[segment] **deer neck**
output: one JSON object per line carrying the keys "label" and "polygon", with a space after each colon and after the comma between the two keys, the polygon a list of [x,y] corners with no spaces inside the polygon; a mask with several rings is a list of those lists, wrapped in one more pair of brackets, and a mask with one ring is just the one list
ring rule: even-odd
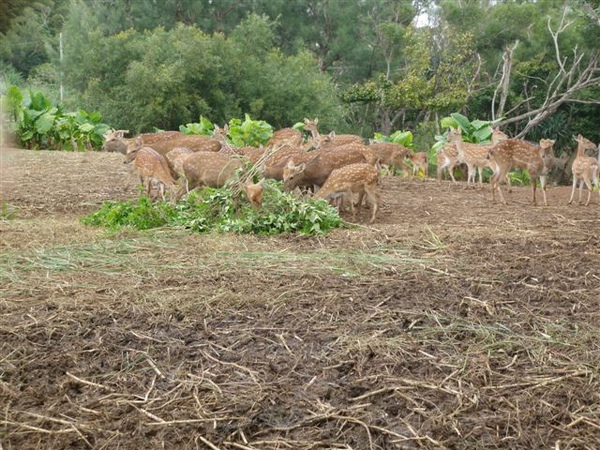
{"label": "deer neck", "polygon": [[577,158],[579,158],[585,156],[585,143],[584,145],[583,141],[578,141],[577,154]]}

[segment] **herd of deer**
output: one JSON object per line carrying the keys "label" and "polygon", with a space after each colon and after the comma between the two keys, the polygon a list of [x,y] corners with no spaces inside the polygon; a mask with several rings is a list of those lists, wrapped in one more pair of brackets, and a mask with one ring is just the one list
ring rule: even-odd
{"label": "herd of deer", "polygon": [[[126,163],[132,163],[147,196],[151,194],[153,184],[157,185],[163,201],[167,190],[176,202],[193,189],[205,186],[221,187],[231,180],[236,180],[250,202],[257,207],[262,204],[263,182],[254,183],[250,180],[257,173],[264,177],[283,181],[285,190],[312,189],[315,197],[337,202],[341,208],[347,198],[354,218],[355,206],[360,207],[365,195],[371,205],[372,212],[370,222],[374,221],[380,208],[380,173],[382,168],[407,170],[411,177],[423,170],[427,175],[428,165],[427,152],[415,153],[401,145],[387,142],[373,142],[367,145],[361,136],[335,134],[321,135],[318,130],[318,120],[305,120],[305,129],[311,133],[307,140],[299,130],[288,128],[277,130],[265,147],[233,147],[226,140],[228,129],[215,127],[214,136],[188,135],[174,131],[142,134],[132,139],[124,138],[125,130],[106,132],[103,150],[124,153]],[[447,144],[438,154],[438,180],[446,170],[454,182],[453,169],[459,163],[467,164],[468,171],[467,184],[475,184],[476,172],[482,185],[482,170],[490,167],[494,172],[491,181],[493,199],[497,191],[502,202],[506,204],[499,185],[507,176],[511,168],[527,169],[531,175],[534,205],[536,201],[536,179],[540,179],[546,206],[545,178],[551,164],[553,140],[543,139],[539,145],[516,139],[510,139],[499,130],[494,130],[492,145],[463,143],[460,130],[451,130]],[[579,134],[577,156],[573,163],[573,187],[570,204],[579,181],[579,203],[584,182],[589,190],[587,204],[590,200],[593,183],[598,183],[598,159],[586,156],[585,151],[596,146]],[[253,168],[241,179],[239,169],[247,163]],[[358,195],[358,203],[353,202],[354,194]]]}

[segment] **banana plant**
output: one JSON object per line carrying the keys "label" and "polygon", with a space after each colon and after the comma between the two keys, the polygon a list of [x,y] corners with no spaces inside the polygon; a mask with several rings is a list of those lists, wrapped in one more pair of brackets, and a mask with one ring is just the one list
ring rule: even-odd
{"label": "banana plant", "polygon": [[391,142],[402,145],[408,148],[413,148],[413,136],[412,132],[408,131],[397,130],[388,136],[386,136],[380,133],[374,133],[374,141],[379,142]]}

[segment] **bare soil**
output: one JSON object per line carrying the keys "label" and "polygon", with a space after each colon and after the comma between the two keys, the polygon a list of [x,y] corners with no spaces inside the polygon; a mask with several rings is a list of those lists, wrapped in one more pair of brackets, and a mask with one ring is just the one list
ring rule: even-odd
{"label": "bare soil", "polygon": [[567,205],[571,187],[548,188],[549,207],[531,205],[529,188],[518,187],[505,194],[509,205],[492,204],[489,190],[465,189],[465,184],[384,177],[382,189],[383,209],[375,225],[365,226],[369,211],[360,213],[361,226],[336,230],[324,237],[200,235],[183,230],[122,231],[115,233],[82,225],[78,220],[108,200],[123,200],[137,196],[135,182],[119,154],[5,150],[0,155],[0,425],[0,449],[412,449],[599,449],[600,445],[600,297],[599,193],[595,192],[590,206]]}

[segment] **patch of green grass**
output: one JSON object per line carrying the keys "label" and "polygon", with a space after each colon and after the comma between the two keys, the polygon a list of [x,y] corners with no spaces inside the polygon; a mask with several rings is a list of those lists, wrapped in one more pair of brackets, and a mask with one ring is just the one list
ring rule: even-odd
{"label": "patch of green grass", "polygon": [[81,219],[84,224],[104,227],[115,230],[127,227],[143,230],[165,226],[190,229],[199,232],[207,232],[211,231],[237,233],[249,233],[263,235],[271,235],[283,233],[300,233],[306,235],[320,235],[344,224],[336,209],[323,200],[303,199],[294,194],[281,191],[281,183],[269,180],[265,184],[263,195],[263,204],[261,208],[256,208],[240,197],[239,192],[229,188],[206,188],[199,192],[191,192],[185,200],[175,204],[164,202],[153,202],[147,197],[143,196],[136,200],[121,202],[105,202],[99,210]]}
{"label": "patch of green grass", "polygon": [[7,202],[2,201],[0,207],[0,220],[8,220],[12,219],[16,217],[16,210],[10,206]]}

